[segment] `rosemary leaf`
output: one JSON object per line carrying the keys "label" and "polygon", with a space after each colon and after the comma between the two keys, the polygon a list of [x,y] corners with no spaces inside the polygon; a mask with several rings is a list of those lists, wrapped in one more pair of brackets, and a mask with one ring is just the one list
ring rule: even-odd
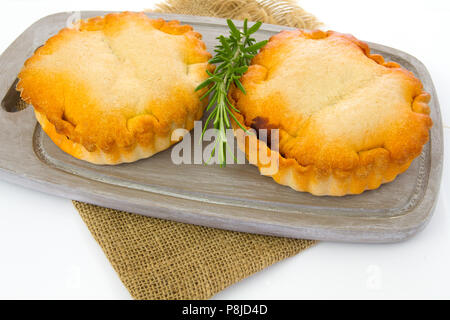
{"label": "rosemary leaf", "polygon": [[229,34],[228,38],[222,35],[217,38],[220,44],[215,47],[216,55],[208,62],[217,65],[214,72],[207,71],[209,78],[200,84],[196,89],[197,90],[210,86],[208,90],[202,95],[201,100],[213,93],[206,109],[208,111],[213,107],[210,114],[205,123],[201,137],[202,140],[208,124],[212,121],[214,128],[219,131],[216,137],[215,144],[211,154],[211,158],[217,154],[220,167],[225,166],[227,151],[235,158],[232,151],[227,144],[226,130],[231,128],[229,116],[244,130],[245,128],[232,113],[232,110],[239,113],[239,111],[228,99],[228,91],[232,83],[245,94],[245,90],[239,79],[247,71],[251,60],[256,54],[268,41],[255,42],[257,41],[250,36],[260,28],[261,22],[256,23],[248,28],[248,21],[244,19],[243,30],[239,30],[233,22],[228,19]]}

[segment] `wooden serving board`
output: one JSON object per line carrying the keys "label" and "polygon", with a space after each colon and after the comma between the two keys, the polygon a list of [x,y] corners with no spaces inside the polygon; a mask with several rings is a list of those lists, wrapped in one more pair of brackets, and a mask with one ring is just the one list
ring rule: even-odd
{"label": "wooden serving board", "polygon": [[[17,75],[26,59],[32,55],[35,49],[65,26],[71,13],[58,13],[41,19],[28,28],[0,57],[0,97],[2,101],[0,111],[0,179],[59,196],[154,217],[224,229],[279,236],[338,241],[367,242],[393,242],[408,238],[424,227],[431,215],[439,192],[443,159],[443,133],[438,99],[430,76],[423,64],[415,58],[401,51],[373,43],[369,43],[373,52],[382,54],[386,59],[397,62],[414,73],[423,83],[426,91],[431,93],[431,116],[434,122],[430,141],[409,169],[395,180],[373,191],[367,191],[360,195],[340,197],[317,197],[276,184],[271,178],[260,175],[256,167],[249,165],[230,165],[223,169],[213,165],[174,165],[170,159],[171,148],[150,158],[133,163],[114,166],[93,165],[76,159],[62,152],[43,132],[35,119],[32,108],[21,110],[17,106],[20,98],[14,89]],[[229,33],[224,19],[167,14],[147,14],[152,17],[161,17],[165,19],[176,19],[191,25],[202,35],[211,53],[218,35]],[[258,40],[266,39],[281,30],[290,28],[265,24],[255,35]],[[107,12],[81,12],[81,18],[103,15]],[[236,25],[241,26],[241,22],[236,21]]]}

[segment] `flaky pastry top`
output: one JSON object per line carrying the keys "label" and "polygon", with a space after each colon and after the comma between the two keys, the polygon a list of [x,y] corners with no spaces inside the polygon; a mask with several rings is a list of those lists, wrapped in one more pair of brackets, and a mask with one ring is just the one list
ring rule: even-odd
{"label": "flaky pastry top", "polygon": [[187,117],[201,114],[203,105],[199,100],[200,92],[195,92],[195,87],[207,77],[205,70],[211,67],[207,62],[211,56],[207,51],[199,33],[193,31],[190,25],[182,25],[177,21],[166,22],[162,19],[150,19],[143,13],[124,12],[83,20],[72,28],[64,28],[56,35],[52,37],[29,58],[19,75],[18,89],[21,93],[22,99],[33,105],[37,112],[45,116],[54,126],[58,134],[62,134],[74,142],[82,144],[88,151],[94,151],[98,148],[104,152],[119,148],[131,148],[138,143],[144,146],[152,140],[154,135],[167,134],[171,129],[184,125]]}
{"label": "flaky pastry top", "polygon": [[241,114],[246,126],[256,128],[280,128],[279,152],[284,158],[296,160],[301,167],[313,166],[325,173],[332,169],[349,170],[373,164],[380,156],[385,158],[387,153],[392,162],[407,163],[419,155],[428,138],[428,131],[432,124],[427,103],[431,97],[423,89],[421,82],[411,73],[393,62],[385,62],[382,56],[370,53],[368,45],[351,36],[333,32],[295,30],[282,32],[272,37],[268,43],[254,59],[241,81],[246,91],[245,95],[234,87],[229,93]]}

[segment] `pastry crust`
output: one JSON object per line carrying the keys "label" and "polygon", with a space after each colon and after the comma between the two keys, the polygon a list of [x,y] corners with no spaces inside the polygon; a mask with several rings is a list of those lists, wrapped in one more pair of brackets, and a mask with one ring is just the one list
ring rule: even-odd
{"label": "pastry crust", "polygon": [[[429,138],[429,130],[432,125],[428,104],[430,95],[424,91],[421,82],[411,73],[393,62],[385,62],[382,56],[370,53],[368,45],[351,36],[333,32],[295,30],[282,32],[272,37],[268,43],[252,61],[251,65],[241,80],[247,94],[233,87],[228,96],[242,113],[233,113],[247,129],[278,128],[280,138],[278,151],[271,150],[267,144],[253,136],[244,137],[243,132],[236,131],[239,148],[245,152],[250,162],[259,167],[262,174],[271,176],[277,182],[299,191],[306,191],[316,195],[327,195],[340,196],[348,194],[359,194],[365,190],[378,188],[381,184],[394,180],[397,175],[405,171],[419,154]],[[266,153],[272,155],[278,162],[279,168],[277,172],[268,173],[264,171],[265,166],[256,155]],[[234,130],[239,127],[233,122]]]}
{"label": "pastry crust", "polygon": [[43,129],[60,148],[74,157],[98,164],[115,164],[134,161],[148,157],[167,148],[177,141],[171,141],[171,133],[178,128],[192,129],[194,121],[202,117],[206,101],[201,102],[199,98],[206,89],[195,92],[195,87],[208,77],[205,70],[214,68],[207,63],[211,56],[207,51],[200,34],[196,32],[188,25],[182,25],[177,21],[166,22],[162,19],[150,19],[143,13],[124,12],[83,20],[74,28],[65,28],[51,38],[28,59],[19,75],[17,87],[24,101],[34,106],[36,116]]}

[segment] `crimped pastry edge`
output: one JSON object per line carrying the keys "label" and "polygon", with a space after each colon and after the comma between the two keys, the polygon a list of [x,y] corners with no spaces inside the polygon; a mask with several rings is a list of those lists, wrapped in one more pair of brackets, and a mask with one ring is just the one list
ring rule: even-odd
{"label": "crimped pastry edge", "polygon": [[[397,175],[407,170],[413,159],[412,159],[402,165],[392,161],[387,162],[383,159],[373,164],[362,173],[358,170],[354,170],[350,172],[344,172],[337,170],[332,170],[331,173],[325,174],[313,165],[303,166],[298,163],[296,159],[283,157],[280,153],[269,148],[265,142],[257,138],[256,135],[246,135],[233,120],[232,124],[239,149],[244,152],[248,161],[253,165],[257,166],[261,175],[272,177],[279,184],[288,186],[297,191],[308,192],[317,196],[342,196],[350,194],[359,194],[367,190],[377,189],[380,185],[394,180]],[[273,173],[273,169],[270,164],[261,163],[259,156],[261,154],[268,154],[267,158],[271,158],[277,162],[278,170]],[[239,114],[235,114],[236,118],[242,123],[243,119]],[[251,128],[244,125],[246,129],[251,130]]]}
{"label": "crimped pastry edge", "polygon": [[[178,129],[174,124],[167,134],[157,134],[153,135],[153,139],[144,145],[137,142],[133,147],[121,148],[117,147],[113,152],[105,152],[99,148],[93,151],[89,151],[81,144],[68,139],[64,134],[59,134],[54,126],[47,118],[44,114],[34,109],[36,118],[42,129],[58,147],[75,158],[87,161],[91,163],[102,165],[113,165],[132,162],[150,157],[155,154],[168,148],[182,139],[176,140],[172,140],[172,133]],[[186,119],[184,128],[188,131],[192,130],[194,126],[194,122],[202,117],[195,118],[191,116]]]}
{"label": "crimped pastry edge", "polygon": [[[362,151],[367,152],[373,151],[378,154],[364,165],[347,171],[336,168],[331,168],[324,170],[313,165],[302,166],[295,158],[286,158],[277,151],[271,150],[264,141],[259,140],[256,135],[246,135],[232,118],[232,124],[239,149],[243,152],[250,163],[257,166],[261,175],[270,176],[279,184],[288,186],[297,191],[308,192],[317,196],[340,196],[356,194],[360,194],[365,191],[377,189],[383,184],[393,181],[398,175],[406,171],[414,160],[421,153],[413,154],[406,160],[402,162],[392,159],[389,151],[383,147]],[[368,58],[387,68],[403,68],[396,62],[385,61],[383,56],[376,54],[371,54],[369,46],[364,42],[357,39],[351,35],[338,33],[333,31],[311,30],[295,30],[293,31],[283,31],[273,37],[286,32],[298,32],[303,36],[314,39],[322,38],[332,34],[337,34],[348,39],[359,47]],[[431,96],[423,89],[420,94],[414,97],[411,103],[411,109],[415,112],[429,115],[430,111],[428,104]],[[278,170],[273,173],[270,164],[263,164],[258,157],[261,153],[277,161]],[[235,117],[247,130],[253,130],[246,123],[243,115],[232,110]],[[239,89],[235,86],[231,86],[228,97],[235,107],[237,102],[232,98]],[[421,147],[420,152],[429,139],[428,133],[426,141]],[[383,151],[385,155],[381,157],[379,151]],[[263,46],[262,51],[267,48]],[[429,128],[432,123],[431,118]]]}

